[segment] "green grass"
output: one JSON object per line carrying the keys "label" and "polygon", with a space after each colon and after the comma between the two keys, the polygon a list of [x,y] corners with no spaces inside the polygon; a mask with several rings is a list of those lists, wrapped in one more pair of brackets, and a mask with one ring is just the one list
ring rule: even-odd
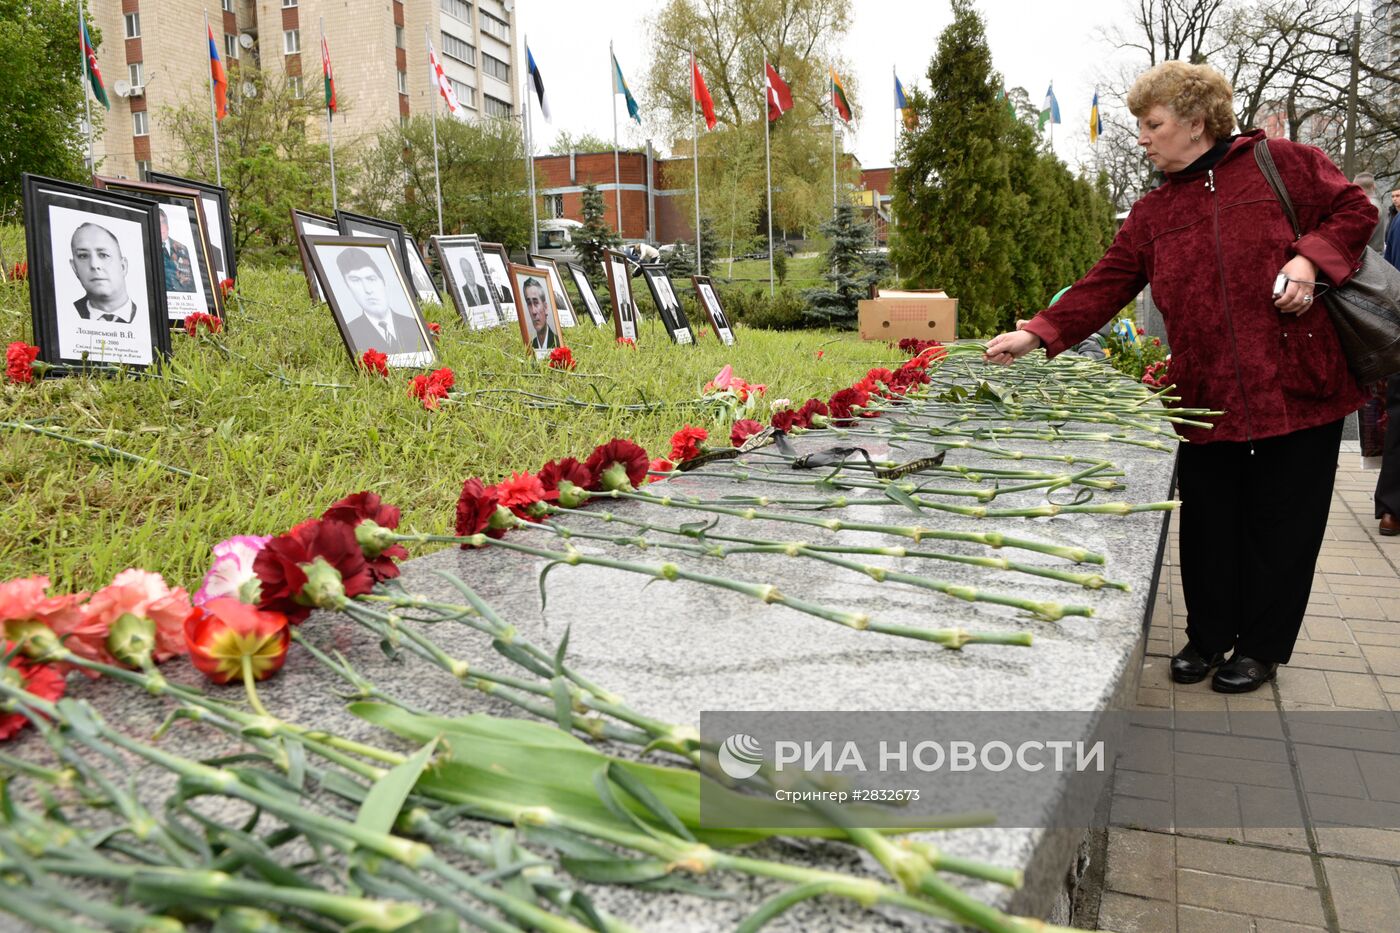
{"label": "green grass", "polygon": [[[723,260],[715,262],[712,268],[712,276],[724,282],[768,284],[769,264],[767,259],[759,260],[735,260],[731,277],[729,263]],[[798,290],[823,286],[821,271],[822,256],[817,255],[789,259],[787,274],[780,287]]]}
{"label": "green grass", "polygon": [[[153,465],[124,462],[75,445],[18,431],[0,431],[0,494],[5,502],[0,530],[0,579],[45,572],[60,590],[98,587],[129,565],[163,572],[171,584],[197,587],[214,542],[236,533],[279,533],[347,493],[369,488],[404,509],[404,528],[433,533],[449,531],[461,482],[472,475],[493,483],[511,470],[537,470],[548,458],[584,455],[613,436],[630,437],[659,457],[668,453],[670,434],[687,421],[727,435],[714,410],[531,409],[519,392],[612,405],[697,399],[702,386],[727,362],[745,379],[770,385],[767,398],[823,396],[849,384],[875,362],[898,356],[884,344],[863,344],[852,335],[821,332],[779,333],[740,329],[738,346],[725,349],[710,335],[696,347],[674,347],[653,315],[644,322],[638,351],[615,347],[612,332],[585,325],[565,333],[579,365],[575,375],[554,372],[525,356],[516,328],[470,333],[451,309],[429,306],[428,317],[441,323],[440,353],[466,397],[431,413],[405,393],[411,373],[395,371],[387,381],[354,371],[325,306],[312,306],[298,271],[245,269],[240,284],[246,304],[231,309],[226,345],[248,361],[226,358],[211,342],[174,334],[174,354],[164,379],[77,377],[0,387],[0,421],[49,418],[46,427],[192,471],[202,479],[185,479]],[[32,341],[27,285],[0,284],[0,342]],[[12,227],[3,240],[9,261],[19,258]],[[281,371],[298,385],[286,385],[262,370]],[[340,383],[348,388],[313,388],[311,382]]]}

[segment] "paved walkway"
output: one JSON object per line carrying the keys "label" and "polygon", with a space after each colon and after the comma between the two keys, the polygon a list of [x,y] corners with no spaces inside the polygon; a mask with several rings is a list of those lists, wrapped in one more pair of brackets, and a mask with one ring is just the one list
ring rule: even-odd
{"label": "paved walkway", "polygon": [[[1140,770],[1119,768],[1098,926],[1123,933],[1303,933],[1309,931],[1371,933],[1400,931],[1400,772],[1395,757],[1355,751],[1350,767],[1337,767],[1334,755],[1325,774],[1309,773],[1308,747],[1285,730],[1286,755],[1257,755],[1243,739],[1187,750],[1178,732],[1175,748],[1164,748],[1154,767],[1133,762]],[[1174,527],[1143,665],[1138,701],[1143,709],[1224,713],[1225,718],[1238,711],[1382,711],[1386,718],[1400,712],[1400,537],[1381,538],[1372,515],[1375,471],[1362,471],[1356,442],[1345,443],[1327,534],[1304,627],[1290,665],[1280,669],[1278,680],[1251,695],[1227,698],[1210,690],[1208,680],[1190,687],[1173,684],[1167,668],[1171,655],[1185,644],[1185,617]],[[1128,826],[1170,826],[1185,781],[1207,773],[1217,783],[1222,773],[1242,805],[1274,794],[1303,808],[1307,830],[1263,829],[1148,831]],[[1323,819],[1329,806],[1367,796],[1366,829],[1328,827]]]}

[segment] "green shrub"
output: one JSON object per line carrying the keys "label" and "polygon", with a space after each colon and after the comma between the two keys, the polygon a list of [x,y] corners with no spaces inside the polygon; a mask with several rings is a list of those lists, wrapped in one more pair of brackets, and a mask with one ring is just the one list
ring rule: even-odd
{"label": "green shrub", "polygon": [[732,287],[721,291],[720,297],[724,308],[731,320],[754,328],[778,331],[800,330],[809,325],[805,315],[805,303],[797,293],[784,288],[771,297],[765,289]]}

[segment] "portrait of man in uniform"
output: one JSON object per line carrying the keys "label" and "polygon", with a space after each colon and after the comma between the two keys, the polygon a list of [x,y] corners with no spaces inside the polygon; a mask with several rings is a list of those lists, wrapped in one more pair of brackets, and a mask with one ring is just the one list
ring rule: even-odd
{"label": "portrait of man in uniform", "polygon": [[195,279],[189,251],[185,245],[175,240],[170,231],[170,225],[166,210],[173,209],[162,205],[160,220],[161,245],[163,257],[165,286],[167,291],[188,292],[195,292]]}

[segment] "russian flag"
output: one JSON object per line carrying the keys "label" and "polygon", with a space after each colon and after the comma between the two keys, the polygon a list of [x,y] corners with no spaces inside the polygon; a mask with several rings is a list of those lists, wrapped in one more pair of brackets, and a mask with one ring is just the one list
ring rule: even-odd
{"label": "russian flag", "polygon": [[216,117],[219,121],[225,118],[227,110],[227,77],[211,26],[207,28],[211,81],[216,107]]}

